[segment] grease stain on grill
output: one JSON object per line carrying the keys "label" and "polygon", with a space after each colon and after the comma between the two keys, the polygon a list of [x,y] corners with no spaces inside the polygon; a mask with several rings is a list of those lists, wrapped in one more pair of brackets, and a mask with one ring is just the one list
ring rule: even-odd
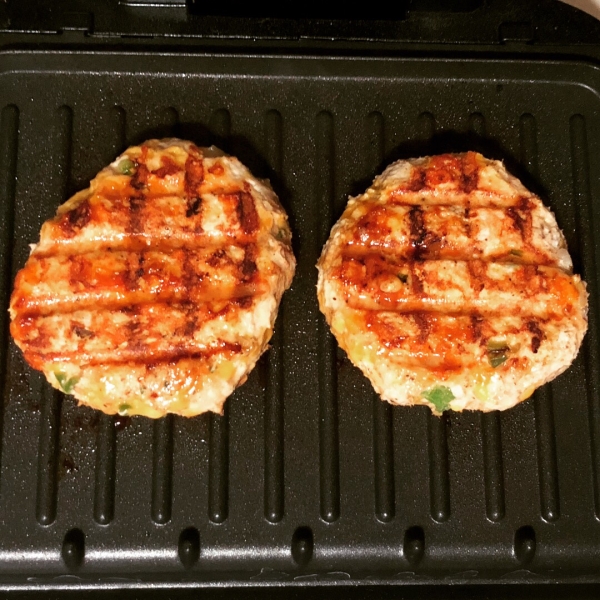
{"label": "grease stain on grill", "polygon": [[116,431],[122,431],[131,426],[132,418],[127,416],[116,415],[113,420],[113,425]]}
{"label": "grease stain on grill", "polygon": [[181,531],[178,542],[178,554],[180,561],[185,569],[191,569],[199,560],[201,548],[200,545],[200,536],[198,530],[194,527],[189,527]]}
{"label": "grease stain on grill", "polygon": [[300,567],[306,566],[310,561],[312,557],[314,549],[314,542],[312,529],[307,526],[300,526],[295,531],[292,537],[291,548],[292,557],[295,563]]}
{"label": "grease stain on grill", "polygon": [[63,450],[61,450],[60,454],[58,470],[58,481],[62,480],[65,476],[77,473],[79,469],[72,456]]}

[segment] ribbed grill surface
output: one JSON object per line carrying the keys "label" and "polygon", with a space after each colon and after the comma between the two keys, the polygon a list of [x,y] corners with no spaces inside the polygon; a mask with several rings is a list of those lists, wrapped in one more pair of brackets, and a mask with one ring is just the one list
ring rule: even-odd
{"label": "ribbed grill surface", "polygon": [[[553,580],[577,577],[600,580],[600,421],[597,276],[600,181],[600,76],[583,64],[454,61],[150,56],[21,54],[6,55],[0,79],[0,300],[4,317],[0,322],[0,383],[4,391],[0,464],[0,587],[6,582],[61,582],[53,578],[73,572],[90,583],[114,576],[149,581],[189,580],[315,581],[364,579],[408,581],[418,578]],[[152,420],[99,415],[50,389],[42,376],[28,368],[8,335],[6,310],[15,272],[22,266],[44,220],[129,144],[164,136],[184,137],[202,145],[214,144],[239,157],[257,176],[269,178],[290,216],[298,267],[293,285],[283,298],[271,347],[248,380],[227,402],[224,415]],[[575,365],[527,402],[503,414],[451,413],[437,419],[425,408],[393,408],[379,401],[368,382],[339,350],[317,306],[315,263],[349,196],[361,193],[386,164],[398,158],[471,149],[501,160],[553,209],[590,294],[589,332]]]}

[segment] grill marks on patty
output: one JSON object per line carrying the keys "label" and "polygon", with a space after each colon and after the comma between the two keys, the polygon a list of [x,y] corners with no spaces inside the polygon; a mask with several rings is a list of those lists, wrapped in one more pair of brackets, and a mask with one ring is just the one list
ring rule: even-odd
{"label": "grill marks on patty", "polygon": [[[472,207],[470,200],[479,188],[479,168],[475,154],[445,155],[430,158],[423,164],[414,166],[410,177],[385,203],[365,201],[352,210],[360,211],[340,250],[340,256],[330,275],[336,290],[348,307],[358,312],[366,330],[371,331],[389,349],[407,348],[423,362],[432,361],[431,368],[454,369],[463,366],[456,358],[463,350],[461,344],[485,345],[490,338],[507,333],[499,319],[508,315],[515,318],[509,334],[527,340],[533,354],[537,353],[545,338],[544,329],[547,325],[580,312],[580,292],[570,275],[560,267],[555,247],[535,233],[534,222],[543,218],[544,206],[531,196],[515,196],[506,207],[506,198],[499,202],[491,194],[486,205],[479,194]],[[415,193],[430,190],[434,196],[419,204]],[[440,186],[448,186],[442,199],[434,194]]]}
{"label": "grill marks on patty", "polygon": [[[19,275],[14,288],[22,293],[12,301],[19,314],[13,322],[13,330],[29,349],[26,353],[30,363],[41,367],[44,363],[76,361],[81,364],[109,365],[121,362],[140,362],[208,358],[218,353],[231,357],[243,351],[240,342],[227,340],[227,314],[239,308],[249,309],[264,286],[258,267],[259,218],[250,186],[235,190],[211,189],[212,198],[206,207],[203,200],[205,177],[202,154],[192,145],[183,169],[170,156],[161,156],[159,168],[148,168],[148,149],[143,145],[141,155],[133,163],[131,177],[113,178],[122,189],[119,193],[110,188],[100,189],[72,209],[58,216],[53,223],[56,243],[49,249],[34,254]],[[83,234],[108,222],[123,224],[122,231],[108,233],[95,244],[86,245]],[[157,193],[161,185],[178,186],[181,179],[183,194]],[[211,327],[211,345],[207,347],[197,333]],[[224,168],[217,163],[212,167],[212,175],[223,176]],[[177,232],[173,238],[167,234],[170,230]]]}

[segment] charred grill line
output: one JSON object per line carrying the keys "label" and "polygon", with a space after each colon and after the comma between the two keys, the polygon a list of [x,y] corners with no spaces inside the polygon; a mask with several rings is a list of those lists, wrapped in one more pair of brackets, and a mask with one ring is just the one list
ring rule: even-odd
{"label": "charred grill line", "polygon": [[243,192],[239,192],[237,195],[236,211],[238,216],[239,221],[244,232],[249,235],[257,232],[259,225],[259,218],[256,209],[253,197],[248,186],[247,190]]}
{"label": "charred grill line", "polygon": [[417,206],[411,208],[409,213],[411,241],[413,249],[413,256],[415,260],[421,259],[425,253],[427,249],[424,243],[427,236],[427,231],[424,222],[423,212],[421,208]]}

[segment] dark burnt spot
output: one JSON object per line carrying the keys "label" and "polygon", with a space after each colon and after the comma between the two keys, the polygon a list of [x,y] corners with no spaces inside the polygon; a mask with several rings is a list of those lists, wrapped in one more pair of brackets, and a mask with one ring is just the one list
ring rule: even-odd
{"label": "dark burnt spot", "polygon": [[431,325],[430,320],[428,314],[423,312],[414,312],[413,315],[413,319],[419,330],[418,339],[420,343],[425,343],[430,333]]}
{"label": "dark burnt spot", "polygon": [[471,314],[469,327],[471,340],[476,343],[481,339],[483,343],[482,336],[482,325],[484,321],[483,316],[476,314]]}
{"label": "dark burnt spot", "polygon": [[87,339],[95,337],[95,333],[87,328],[81,323],[74,321],[71,324],[71,331],[78,337],[82,339]]}
{"label": "dark burnt spot", "polygon": [[513,207],[506,208],[506,215],[512,220],[513,227],[521,236],[523,238],[525,234],[526,225],[526,221],[521,215],[517,208]]}
{"label": "dark burnt spot", "polygon": [[465,233],[465,236],[469,239],[471,239],[472,230],[471,221],[471,211],[469,207],[466,207],[464,211],[463,222],[464,229]]}
{"label": "dark burnt spot", "polygon": [[517,205],[520,211],[526,213],[530,212],[533,208],[532,204],[529,197],[525,196],[521,196]]}
{"label": "dark burnt spot", "polygon": [[259,221],[258,214],[256,210],[254,200],[252,196],[248,191],[237,193],[237,202],[236,211],[242,230],[247,234],[255,233],[258,229],[259,225]]}
{"label": "dark burnt spot", "polygon": [[197,198],[200,194],[199,188],[204,179],[204,171],[202,159],[196,158],[190,154],[186,160],[185,169],[185,190],[187,198]]}
{"label": "dark burnt spot", "polygon": [[144,190],[147,186],[150,173],[148,169],[144,163],[138,163],[136,167],[135,171],[131,179],[130,183],[133,188],[137,190]]}
{"label": "dark burnt spot", "polygon": [[144,269],[145,257],[144,253],[139,254],[138,263],[138,267],[135,271],[135,277],[138,279],[144,276],[145,271]]}
{"label": "dark burnt spot", "polygon": [[426,173],[422,168],[416,167],[412,171],[410,181],[406,185],[406,191],[417,192],[421,190],[425,187]]}
{"label": "dark burnt spot", "polygon": [[60,227],[64,234],[69,237],[73,236],[90,222],[91,218],[91,207],[88,200],[85,200],[75,208],[64,215],[60,221]]}
{"label": "dark burnt spot", "polygon": [[183,332],[184,336],[189,337],[193,335],[196,330],[197,326],[196,319],[193,317],[186,321]]}
{"label": "dark burnt spot", "polygon": [[245,255],[240,267],[243,282],[248,282],[254,277],[257,272],[256,258],[257,254],[257,250],[256,246],[252,245],[245,246]]}
{"label": "dark burnt spot", "polygon": [[253,298],[250,296],[243,296],[245,297],[238,298],[233,301],[236,305],[242,309],[247,309],[251,307],[253,302]]}
{"label": "dark burnt spot", "polygon": [[531,346],[532,351],[535,355],[537,353],[543,340],[545,336],[543,331],[540,328],[536,320],[529,320],[526,325],[528,330],[532,333]]}
{"label": "dark burnt spot", "polygon": [[68,213],[68,219],[69,223],[73,228],[80,229],[86,225],[90,221],[91,215],[91,208],[88,200],[85,200],[74,209]]}
{"label": "dark burnt spot", "polygon": [[201,205],[201,199],[197,197],[195,198],[188,199],[187,204],[186,212],[185,214],[187,218],[191,218],[199,213]]}
{"label": "dark burnt spot", "polygon": [[421,259],[426,250],[425,241],[427,234],[427,232],[424,221],[424,215],[422,209],[417,206],[410,208],[409,217],[411,244],[413,251],[413,256],[415,260]]}
{"label": "dark burnt spot", "polygon": [[209,266],[216,268],[224,262],[223,259],[227,257],[227,255],[224,249],[220,248],[213,252],[209,258],[206,261]]}

